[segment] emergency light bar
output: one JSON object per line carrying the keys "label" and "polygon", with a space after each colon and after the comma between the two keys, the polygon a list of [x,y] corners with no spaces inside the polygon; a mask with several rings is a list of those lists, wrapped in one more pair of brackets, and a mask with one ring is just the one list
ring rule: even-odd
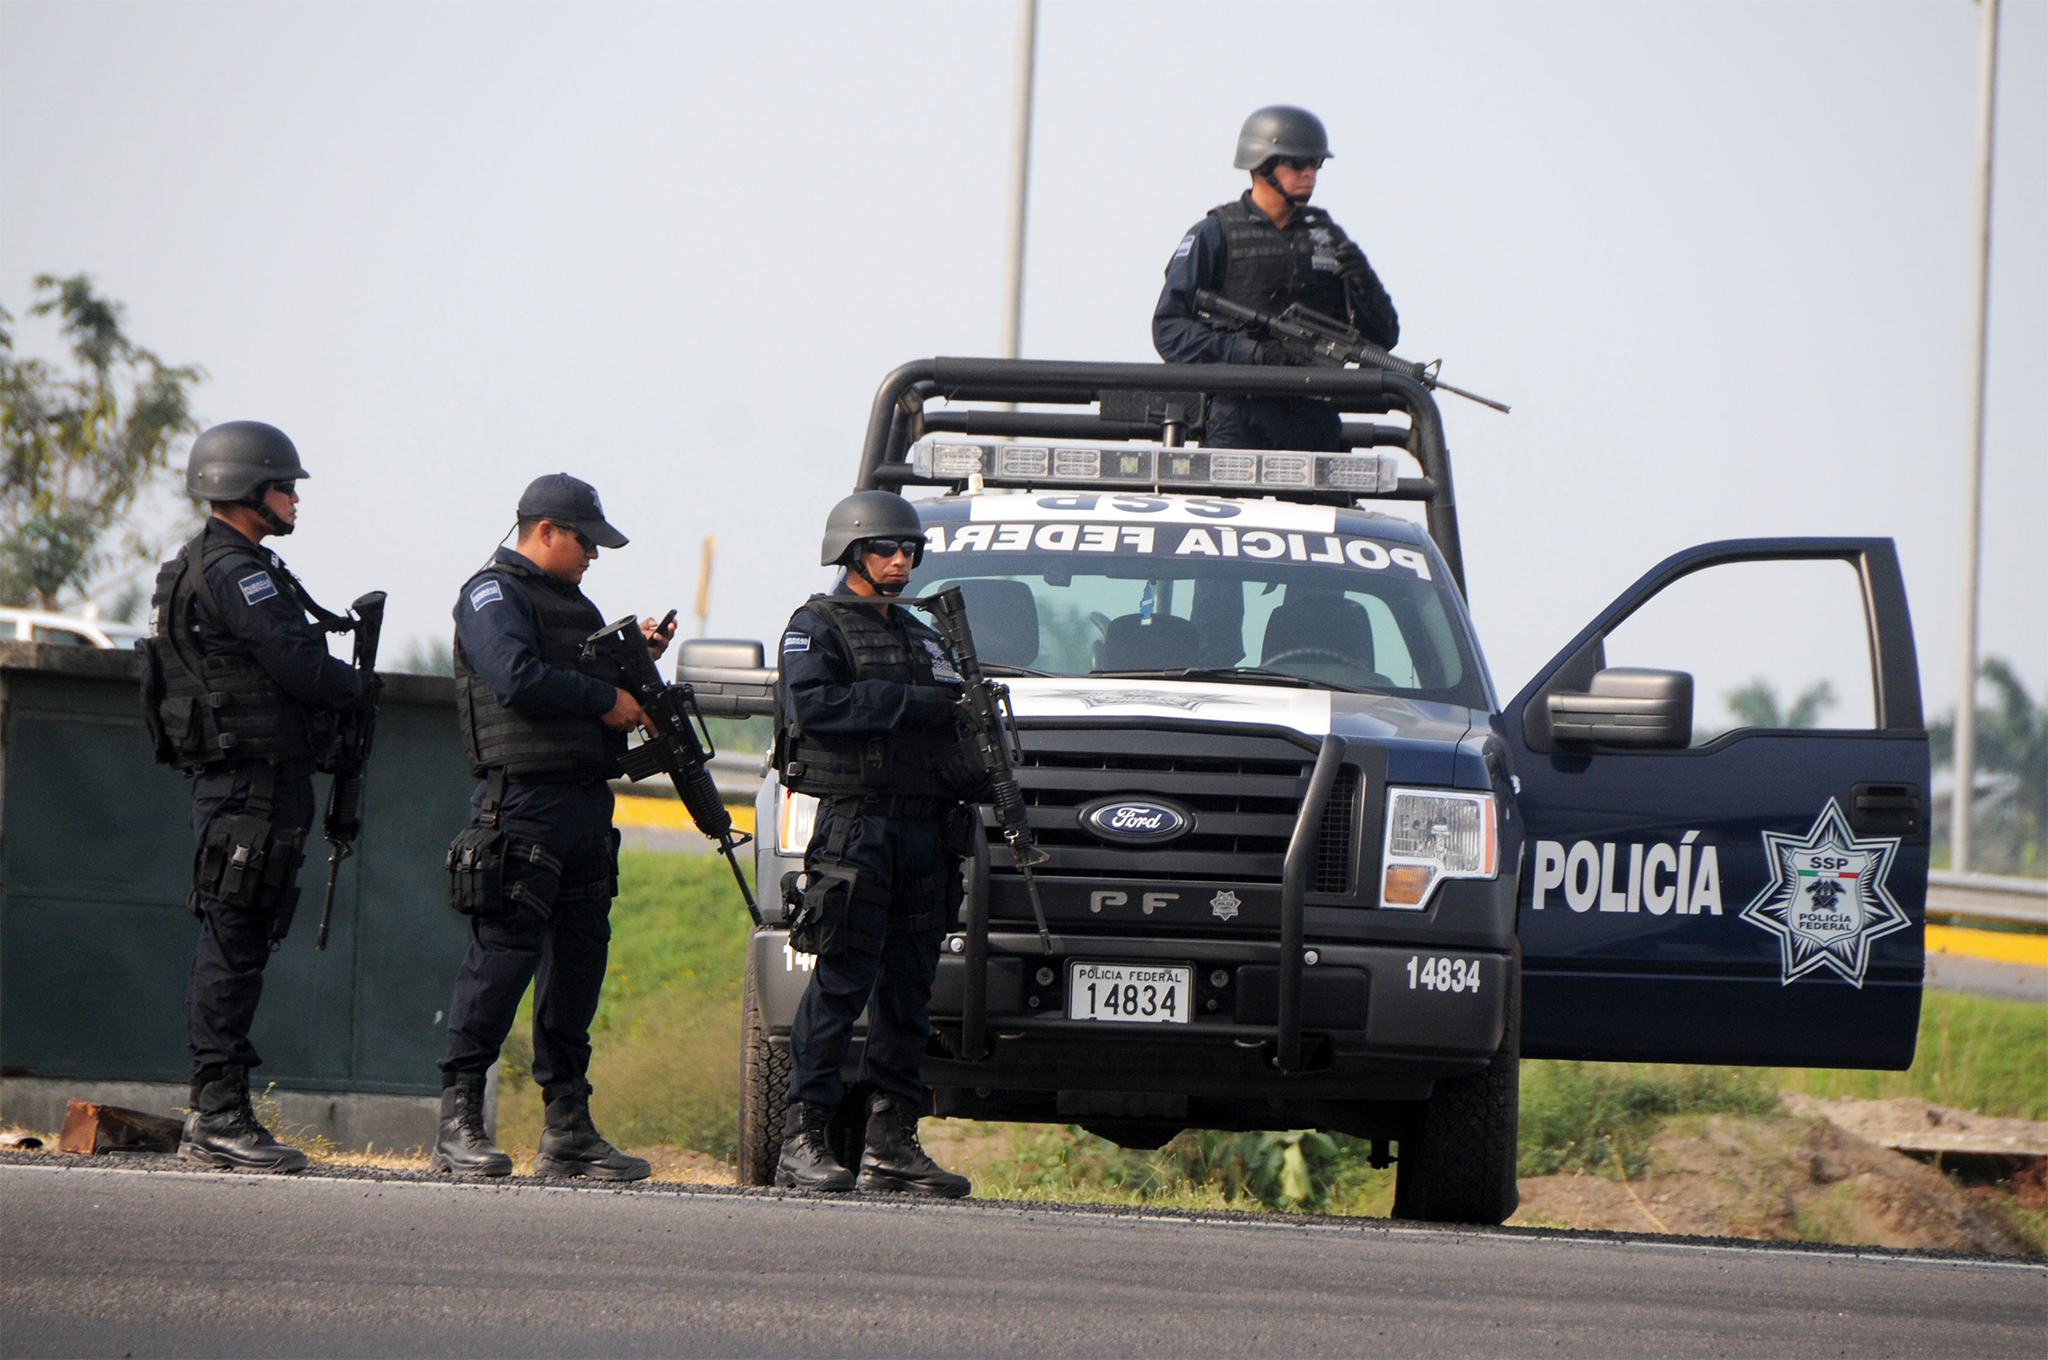
{"label": "emergency light bar", "polygon": [[907,462],[920,479],[961,480],[978,475],[985,485],[1022,487],[1061,484],[1250,491],[1325,491],[1364,496],[1391,494],[1399,488],[1401,454],[1390,450],[1360,453],[1207,449],[1151,444],[1012,443],[926,436],[908,450]]}

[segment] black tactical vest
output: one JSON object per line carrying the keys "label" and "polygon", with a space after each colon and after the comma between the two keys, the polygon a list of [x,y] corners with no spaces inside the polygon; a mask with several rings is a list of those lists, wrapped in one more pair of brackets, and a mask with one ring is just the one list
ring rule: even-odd
{"label": "black tactical vest", "polygon": [[[867,795],[960,798],[979,784],[965,743],[953,728],[903,728],[885,733],[824,735],[803,733],[792,714],[784,714],[779,765],[787,788],[822,798]],[[831,627],[853,663],[855,681],[873,680],[928,687],[937,686],[933,656],[924,644],[927,637],[936,645],[938,637],[913,619],[903,618],[901,627],[892,627],[882,611],[866,604],[836,603],[846,597],[816,595],[806,607]]]}
{"label": "black tactical vest", "polygon": [[154,710],[158,758],[188,772],[255,760],[281,764],[313,759],[316,743],[330,735],[331,718],[322,711],[318,721],[252,657],[241,653],[206,653],[197,628],[201,614],[222,622],[205,571],[235,553],[257,557],[297,603],[305,604],[302,590],[276,557],[208,525],[160,569],[151,603],[152,637],[148,645],[145,703]]}
{"label": "black tactical vest", "polygon": [[1274,313],[1296,302],[1340,320],[1348,320],[1346,288],[1335,272],[1335,251],[1348,237],[1324,212],[1310,205],[1299,209],[1285,230],[1276,227],[1264,213],[1242,198],[1210,210],[1223,229],[1226,245],[1226,267],[1220,293],[1229,300]]}
{"label": "black tactical vest", "polygon": [[[546,782],[567,782],[616,777],[627,735],[607,729],[596,717],[527,718],[499,702],[489,685],[475,674],[458,639],[453,649],[459,719],[472,774],[481,777],[500,767],[512,778]],[[463,586],[463,599],[486,571],[516,579],[539,614],[541,639],[540,660],[549,667],[575,671],[616,687],[622,678],[617,665],[604,657],[583,661],[583,642],[606,623],[595,605],[576,587],[516,563],[493,562]]]}

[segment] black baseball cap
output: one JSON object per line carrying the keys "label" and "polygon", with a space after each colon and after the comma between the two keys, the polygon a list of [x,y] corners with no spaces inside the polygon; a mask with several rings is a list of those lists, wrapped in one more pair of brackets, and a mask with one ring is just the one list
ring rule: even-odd
{"label": "black baseball cap", "polygon": [[525,489],[518,504],[517,515],[520,520],[543,519],[574,527],[598,547],[614,549],[626,546],[630,540],[606,520],[597,492],[590,484],[564,473],[539,476]]}

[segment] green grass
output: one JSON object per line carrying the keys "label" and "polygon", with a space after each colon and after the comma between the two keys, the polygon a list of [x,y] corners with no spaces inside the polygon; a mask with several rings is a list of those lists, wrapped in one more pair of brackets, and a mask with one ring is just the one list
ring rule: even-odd
{"label": "green grass", "polygon": [[[612,910],[613,936],[605,993],[594,1025],[593,1112],[601,1129],[623,1147],[670,1143],[732,1159],[737,1118],[739,1005],[748,922],[723,861],[713,856],[627,851],[622,858],[622,894]],[[1998,1116],[2048,1120],[2048,1006],[1926,991],[1916,1063],[1906,1072],[1526,1062],[1523,1071],[1521,1173],[1534,1176],[1564,1169],[1639,1176],[1658,1130],[1675,1116],[1714,1113],[1760,1116],[1777,1111],[1779,1090],[1864,1098],[1909,1095]],[[1074,1127],[1017,1130],[1010,1155],[980,1173],[977,1192],[999,1197],[1098,1200],[1203,1206],[1241,1205],[1345,1213],[1385,1213],[1393,1174],[1366,1166],[1367,1145],[1354,1139],[1302,1131],[1236,1134],[1190,1131],[1156,1152],[1125,1150]],[[532,1148],[540,1127],[539,1098],[525,1072],[530,1061],[530,998],[507,1046],[500,1129],[508,1146]]]}

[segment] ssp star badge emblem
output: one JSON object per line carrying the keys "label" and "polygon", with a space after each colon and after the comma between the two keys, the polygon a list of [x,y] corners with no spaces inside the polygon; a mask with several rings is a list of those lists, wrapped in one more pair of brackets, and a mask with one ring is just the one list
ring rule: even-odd
{"label": "ssp star badge emblem", "polygon": [[1773,879],[1741,913],[1741,918],[1779,937],[1785,985],[1825,967],[1860,989],[1867,969],[1872,941],[1908,927],[1911,921],[1890,894],[1885,884],[1900,842],[1898,838],[1855,838],[1836,801],[1831,798],[1805,838],[1767,831],[1761,833]]}

